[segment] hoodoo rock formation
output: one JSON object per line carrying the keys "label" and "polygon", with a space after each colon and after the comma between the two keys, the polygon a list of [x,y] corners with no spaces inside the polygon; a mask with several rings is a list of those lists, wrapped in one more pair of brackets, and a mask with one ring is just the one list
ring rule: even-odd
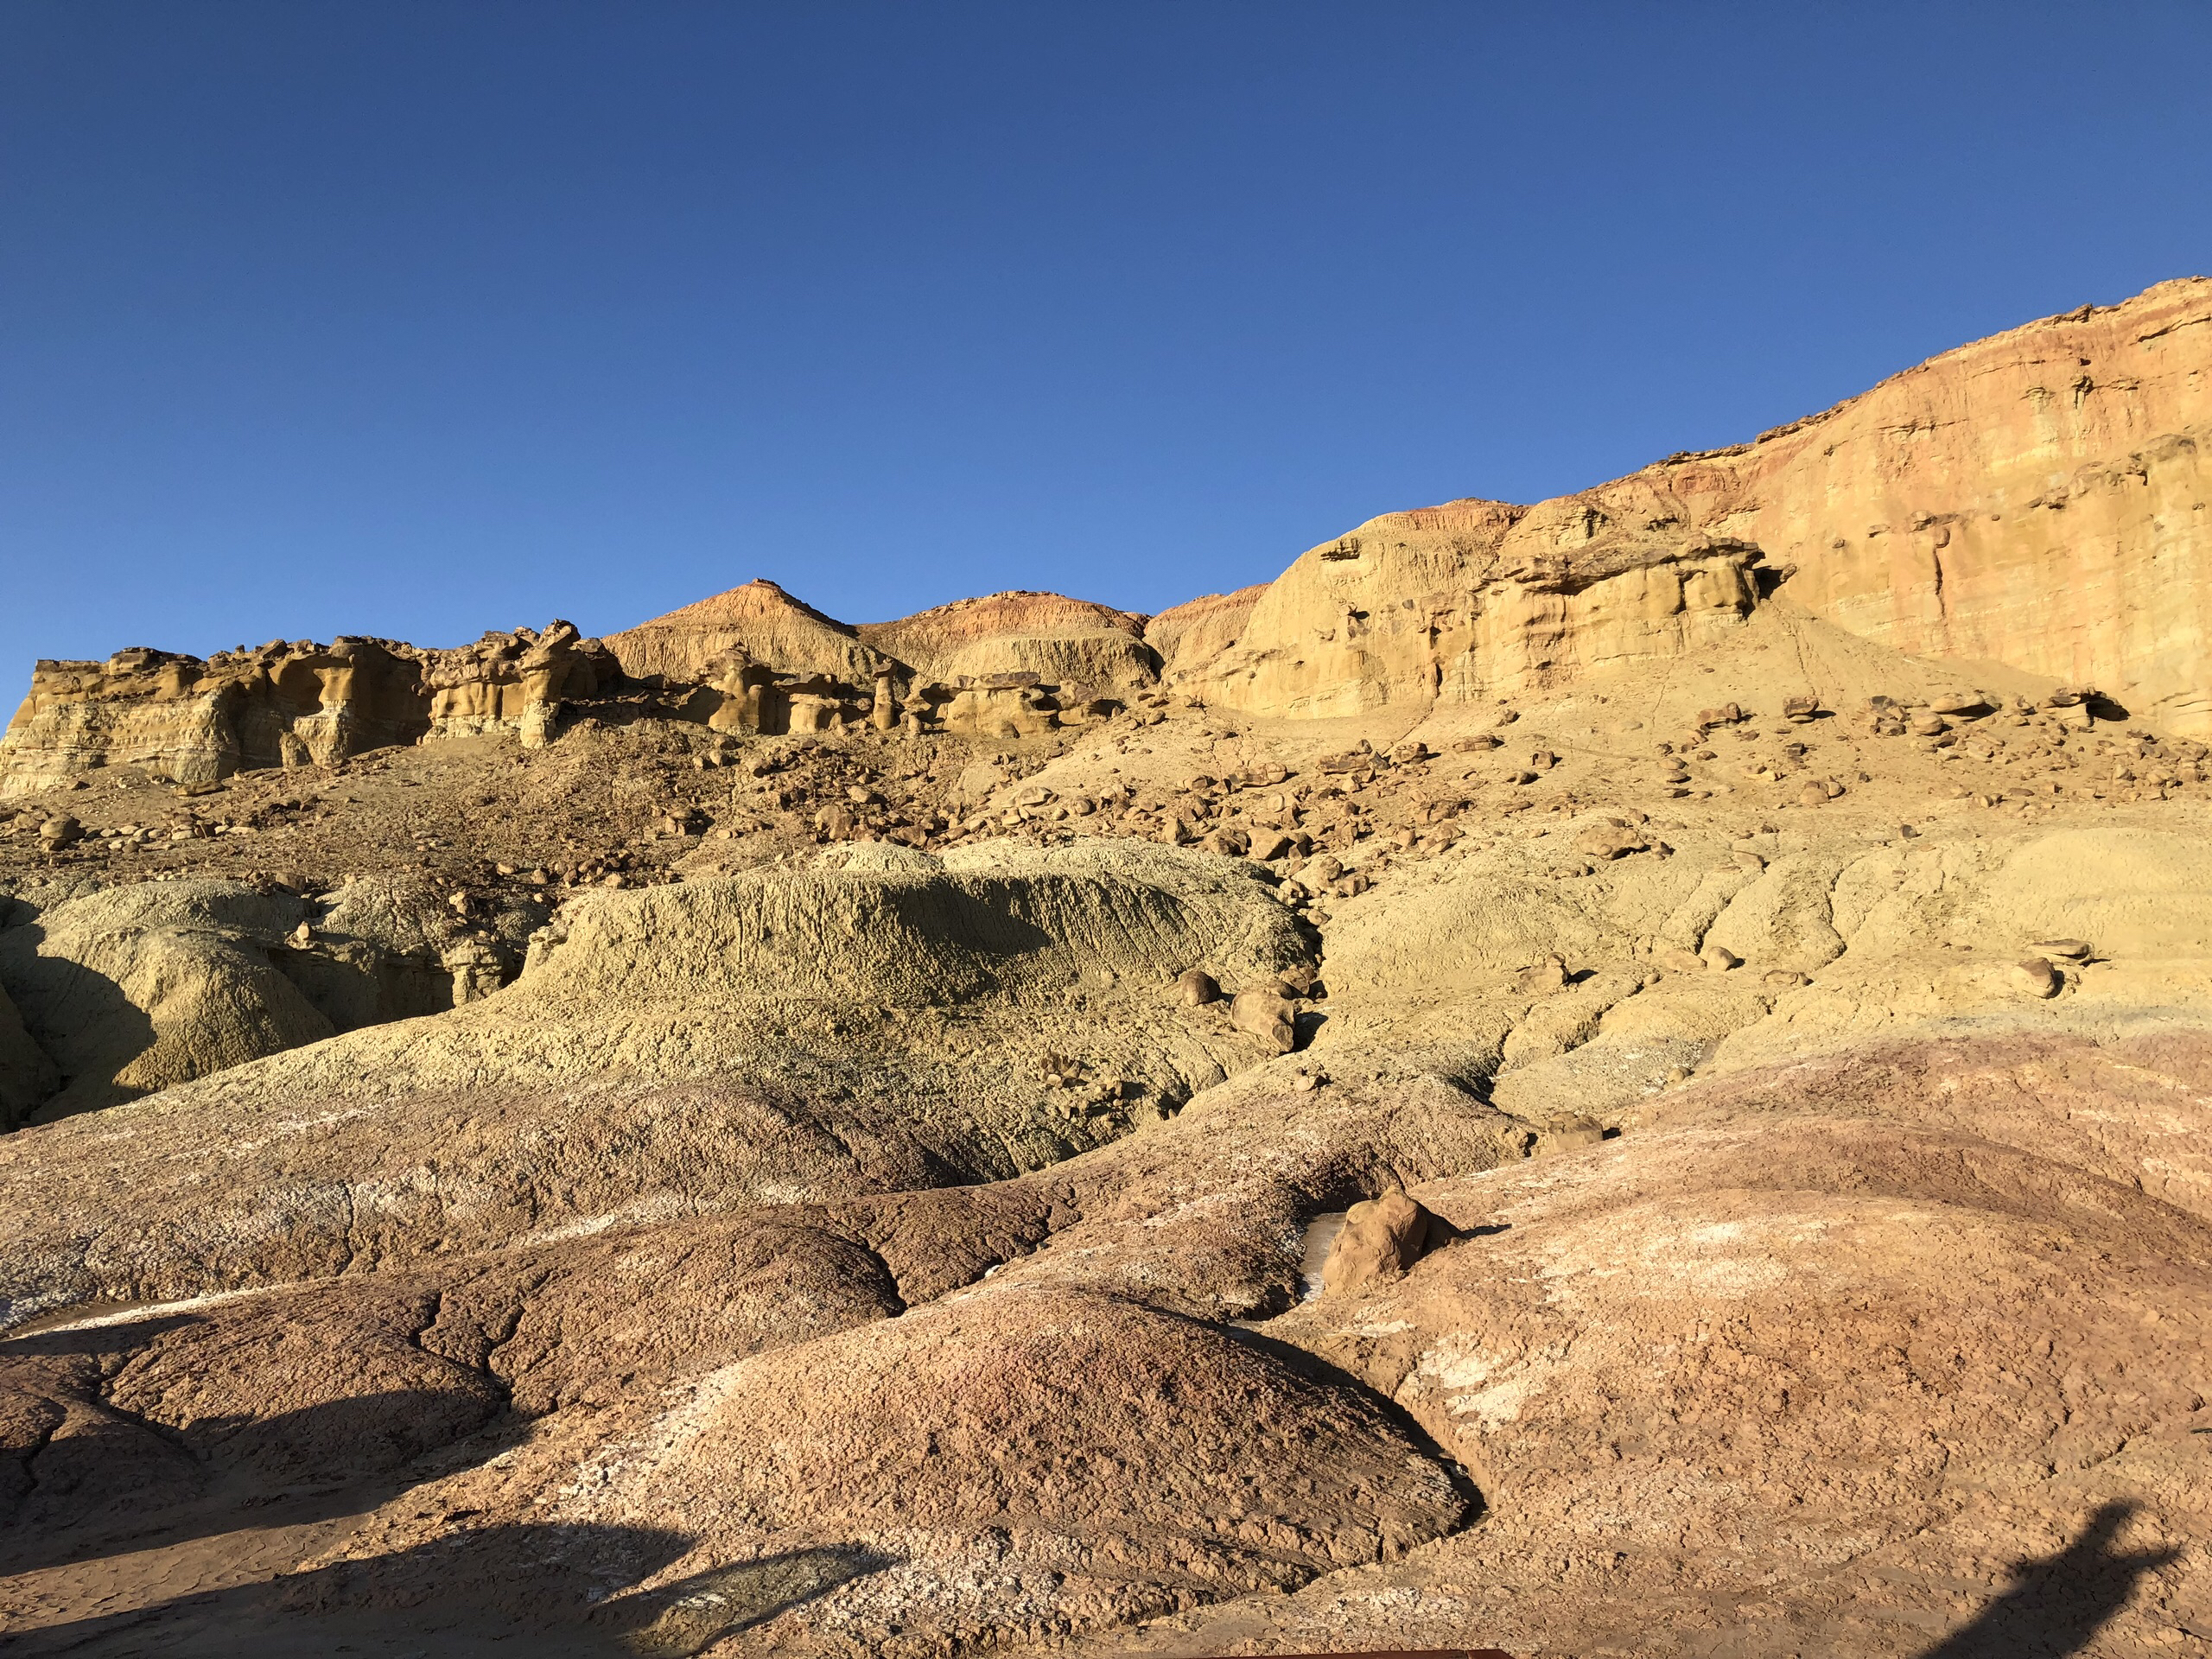
{"label": "hoodoo rock formation", "polygon": [[691,1655],[756,1659],[1480,1651],[1585,1656],[2212,1655],[2212,678],[2201,433],[2212,429],[2212,283],[2189,280],[1961,347],[1795,426],[1530,508],[1471,499],[1370,519],[1259,586],[1144,616],[1046,593],[1005,593],[850,626],[760,581],[595,641],[564,622],[442,651],[363,639],[40,665],[0,747],[0,1626],[14,1654]]}

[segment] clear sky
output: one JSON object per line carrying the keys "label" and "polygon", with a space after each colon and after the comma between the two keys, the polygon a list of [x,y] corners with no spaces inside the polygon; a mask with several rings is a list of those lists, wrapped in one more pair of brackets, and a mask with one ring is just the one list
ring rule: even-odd
{"label": "clear sky", "polygon": [[1304,548],[1379,512],[1469,494],[1533,501],[1813,411],[1954,343],[2212,266],[2212,8],[2202,3],[1585,4],[1024,0],[1020,3],[507,0],[0,0],[0,697],[17,696],[32,658],[368,632],[435,645],[557,615],[607,632],[760,575],[853,621],[1009,587],[1052,588],[1141,610],[1271,577]]}

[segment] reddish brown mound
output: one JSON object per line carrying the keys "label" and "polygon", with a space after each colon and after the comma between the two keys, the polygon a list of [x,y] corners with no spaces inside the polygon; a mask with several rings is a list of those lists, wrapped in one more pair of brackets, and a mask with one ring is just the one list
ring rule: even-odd
{"label": "reddish brown mound", "polygon": [[604,643],[632,677],[659,677],[673,683],[704,680],[709,661],[733,647],[742,649],[756,661],[787,673],[827,676],[863,688],[871,683],[878,668],[888,665],[881,653],[861,643],[855,630],[797,599],[772,582],[759,579],[607,637]]}
{"label": "reddish brown mound", "polygon": [[1049,592],[1013,590],[959,600],[895,620],[858,626],[857,636],[874,647],[920,669],[976,640],[1011,634],[1068,634],[1119,632],[1137,639],[1146,636],[1146,616]]}
{"label": "reddish brown mound", "polygon": [[1152,618],[1145,628],[1145,638],[1161,657],[1164,674],[1172,677],[1179,667],[1205,662],[1236,642],[1246,620],[1270,584],[1259,583],[1224,594],[1205,595],[1172,607]]}

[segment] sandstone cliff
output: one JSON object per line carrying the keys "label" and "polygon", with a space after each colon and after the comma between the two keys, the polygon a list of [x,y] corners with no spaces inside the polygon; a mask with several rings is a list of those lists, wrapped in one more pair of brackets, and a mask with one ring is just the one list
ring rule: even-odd
{"label": "sandstone cliff", "polygon": [[1260,597],[1237,640],[1204,662],[1180,652],[1171,677],[1194,694],[1240,709],[1286,715],[1341,715],[1388,704],[1516,695],[1690,650],[1738,624],[1770,594],[1904,653],[2001,663],[2053,682],[2096,686],[2142,717],[2181,732],[2212,729],[2201,665],[2212,613],[2212,528],[2203,443],[2212,410],[2212,282],[2195,278],[2161,284],[2124,303],[2044,320],[1943,354],[1829,410],[1731,449],[1672,457],[1613,483],[1529,507],[1474,500],[1381,517],[1304,555]]}
{"label": "sandstone cliff", "polygon": [[543,632],[487,632],[477,644],[453,650],[429,650],[381,639],[341,637],[331,644],[277,641],[201,658],[144,648],[126,649],[103,663],[41,661],[35,665],[30,692],[0,740],[0,797],[40,791],[102,765],[134,765],[182,785],[209,784],[243,769],[311,764],[327,766],[366,751],[435,734],[459,735],[506,729],[532,744],[543,741],[563,698],[591,697],[620,672],[598,641],[580,639],[572,624],[556,621]]}

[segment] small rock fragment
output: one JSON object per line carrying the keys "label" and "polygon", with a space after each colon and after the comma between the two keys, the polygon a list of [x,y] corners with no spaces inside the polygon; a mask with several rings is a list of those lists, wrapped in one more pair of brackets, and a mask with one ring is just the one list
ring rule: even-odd
{"label": "small rock fragment", "polygon": [[2074,938],[2056,938],[2032,942],[2026,947],[2037,955],[2046,957],[2056,957],[2079,961],[2086,959],[2092,954],[2093,947],[2089,942]]}
{"label": "small rock fragment", "polygon": [[1726,972],[1742,965],[1743,958],[1726,947],[1716,944],[1707,944],[1699,954],[1702,962],[1711,970]]}
{"label": "small rock fragment", "polygon": [[1541,1157],[1602,1143],[1605,1138],[1603,1128],[1596,1121],[1579,1114],[1543,1124],[1539,1130],[1535,1142],[1529,1151],[1530,1157]]}
{"label": "small rock fragment", "polygon": [[2011,976],[2017,988],[2033,997],[2046,999],[2055,996],[2063,986],[2063,977],[2047,958],[2038,957],[2024,959],[2015,964]]}
{"label": "small rock fragment", "polygon": [[1179,981],[1179,1000],[1182,1006],[1192,1007],[1201,1006],[1217,1001],[1221,998],[1220,987],[1215,979],[1202,969],[1193,969],[1183,973]]}

